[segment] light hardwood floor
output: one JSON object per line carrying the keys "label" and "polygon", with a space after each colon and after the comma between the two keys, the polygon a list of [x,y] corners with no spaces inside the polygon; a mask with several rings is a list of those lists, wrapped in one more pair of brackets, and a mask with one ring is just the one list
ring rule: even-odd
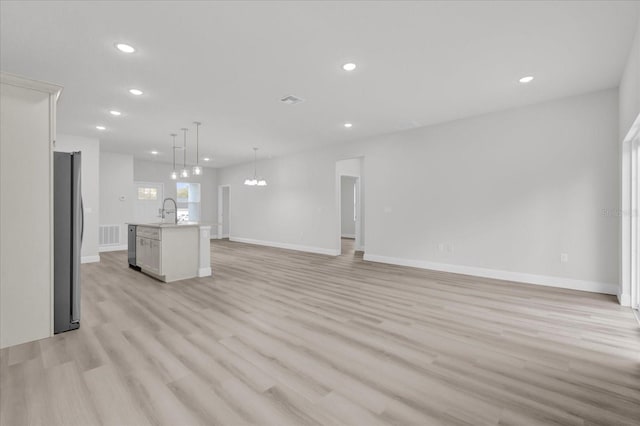
{"label": "light hardwood floor", "polygon": [[100,263],[83,265],[82,324],[79,330],[3,350],[0,354],[0,424],[5,425],[236,425],[343,424],[360,425],[401,424],[640,425],[640,330],[630,310],[618,306],[612,296],[534,286],[364,262],[346,239],[344,256],[331,257],[221,241],[212,242],[214,277],[163,284],[126,267],[125,252],[102,253]]}

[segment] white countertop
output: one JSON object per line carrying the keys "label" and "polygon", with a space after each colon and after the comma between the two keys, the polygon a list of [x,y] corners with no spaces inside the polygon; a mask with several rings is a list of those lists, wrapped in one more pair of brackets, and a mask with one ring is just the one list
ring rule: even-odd
{"label": "white countertop", "polygon": [[210,225],[204,224],[197,222],[184,222],[176,224],[175,223],[167,222],[161,223],[163,222],[158,222],[154,223],[127,223],[128,225],[132,225],[148,227],[159,228],[170,228],[193,227],[210,227]]}

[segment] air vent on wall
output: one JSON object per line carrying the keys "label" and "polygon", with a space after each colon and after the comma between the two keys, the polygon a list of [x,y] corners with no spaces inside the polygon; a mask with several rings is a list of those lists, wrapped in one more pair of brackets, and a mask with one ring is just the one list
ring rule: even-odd
{"label": "air vent on wall", "polygon": [[282,98],[281,97],[281,102],[286,103],[284,104],[292,105],[303,102],[304,100],[295,96],[291,95],[289,95]]}
{"label": "air vent on wall", "polygon": [[120,245],[120,225],[99,225],[99,245],[101,246]]}

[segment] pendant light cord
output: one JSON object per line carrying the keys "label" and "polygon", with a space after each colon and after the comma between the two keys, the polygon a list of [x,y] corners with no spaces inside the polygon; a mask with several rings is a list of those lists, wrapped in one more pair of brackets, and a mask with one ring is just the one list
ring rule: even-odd
{"label": "pendant light cord", "polygon": [[197,140],[196,145],[196,166],[200,165],[199,164],[199,127],[201,123],[197,122],[195,122],[196,126],[196,136]]}
{"label": "pendant light cord", "polygon": [[184,128],[180,129],[183,131],[184,138],[183,145],[183,169],[186,169],[186,133],[188,129]]}
{"label": "pendant light cord", "polygon": [[176,148],[175,139],[177,135],[178,134],[172,133],[171,135],[173,139],[173,170],[175,173],[175,152]]}

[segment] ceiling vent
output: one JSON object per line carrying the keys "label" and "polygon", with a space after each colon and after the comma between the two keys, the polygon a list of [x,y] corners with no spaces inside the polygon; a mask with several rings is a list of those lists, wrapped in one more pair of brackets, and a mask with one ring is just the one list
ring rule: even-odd
{"label": "ceiling vent", "polygon": [[282,98],[281,97],[281,102],[282,102],[289,105],[294,105],[303,102],[304,100],[295,96],[291,95],[289,95]]}

